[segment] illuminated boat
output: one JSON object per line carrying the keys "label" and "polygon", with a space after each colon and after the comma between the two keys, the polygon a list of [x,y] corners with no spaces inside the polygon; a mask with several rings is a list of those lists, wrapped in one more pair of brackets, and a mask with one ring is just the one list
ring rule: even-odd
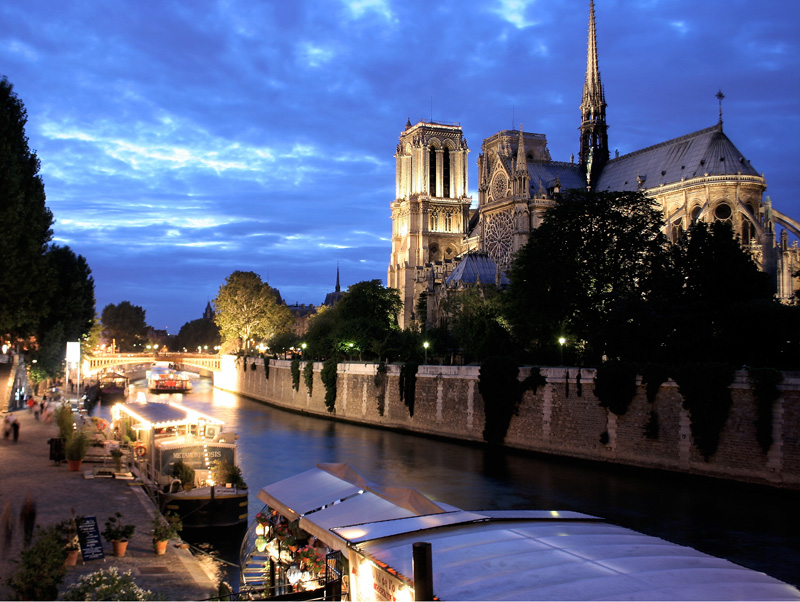
{"label": "illuminated boat", "polygon": [[171,511],[178,514],[185,528],[204,527],[229,527],[246,525],[247,515],[248,491],[237,466],[236,434],[223,432],[224,422],[176,403],[151,402],[116,403],[112,408],[113,431],[122,438],[126,434],[133,442],[132,472],[149,490],[153,497],[158,499],[161,512]]}
{"label": "illuminated boat", "polygon": [[128,387],[129,379],[124,375],[114,372],[110,372],[100,375],[98,381],[99,397],[100,403],[108,403],[123,400],[128,396]]}
{"label": "illuminated boat", "polygon": [[147,373],[147,378],[148,388],[151,392],[158,393],[181,393],[190,391],[192,387],[190,379],[184,374],[177,370],[174,365],[169,362],[155,362]]}

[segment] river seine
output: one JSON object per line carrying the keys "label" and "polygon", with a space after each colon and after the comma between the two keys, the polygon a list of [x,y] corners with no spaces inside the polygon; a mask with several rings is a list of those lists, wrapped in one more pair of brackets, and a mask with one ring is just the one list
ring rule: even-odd
{"label": "river seine", "polygon": [[[256,497],[259,488],[314,467],[317,463],[346,462],[367,479],[377,483],[410,486],[431,498],[468,510],[501,509],[571,510],[602,517],[610,522],[696,549],[765,573],[800,587],[800,521],[798,515],[799,493],[706,479],[688,478],[660,472],[514,452],[488,451],[480,447],[320,419],[286,412],[236,395],[213,389],[208,379],[194,380],[194,390],[186,395],[147,395],[151,400],[176,401],[225,421],[225,430],[238,433],[239,463],[250,489],[249,508],[251,518],[264,506]],[[145,388],[145,381],[134,382],[130,399]]]}

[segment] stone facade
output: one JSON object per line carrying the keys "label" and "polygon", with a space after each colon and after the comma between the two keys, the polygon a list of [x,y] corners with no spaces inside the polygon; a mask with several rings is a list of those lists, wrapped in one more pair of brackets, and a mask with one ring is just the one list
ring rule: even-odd
{"label": "stone facade", "polygon": [[[627,413],[618,417],[601,406],[593,393],[594,369],[542,368],[548,384],[524,395],[518,415],[512,418],[505,443],[508,447],[555,455],[777,486],[797,490],[800,484],[800,374],[786,373],[773,409],[773,446],[765,454],[756,441],[755,404],[745,373],[740,372],[731,386],[733,404],[716,452],[707,463],[692,442],[690,419],[676,385],[670,380],[661,387],[653,403],[647,402],[644,387],[640,385]],[[292,386],[290,361],[270,360],[269,378],[265,378],[263,359],[236,360],[233,356],[223,356],[221,372],[215,374],[215,386],[292,411],[366,425],[472,442],[482,442],[485,421],[484,402],[478,391],[479,367],[470,366],[421,366],[417,375],[413,418],[398,393],[399,365],[388,365],[385,379],[376,386],[377,364],[339,363],[335,413],[330,415],[324,403],[325,391],[319,375],[322,365],[315,362],[312,392],[309,396],[302,378],[297,391]],[[645,434],[654,409],[658,415],[658,436],[652,439]],[[531,369],[521,368],[519,379],[526,377]]]}
{"label": "stone facade", "polygon": [[471,211],[467,191],[466,142],[458,125],[421,122],[416,125],[407,124],[397,148],[396,197],[392,204],[392,253],[388,270],[388,286],[399,290],[405,307],[399,319],[401,327],[408,327],[416,320],[435,324],[438,319],[429,302],[427,316],[415,315],[422,292],[433,299],[450,285],[449,277],[462,257],[473,250],[485,253],[504,271],[509,267],[515,252],[521,249],[562,190],[586,188],[604,191],[640,191],[655,199],[662,208],[666,234],[675,242],[695,221],[726,221],[763,270],[772,274],[779,299],[789,300],[800,286],[800,252],[796,238],[790,243],[789,236],[800,237],[800,223],[774,209],[770,197],[763,198],[768,183],[724,133],[721,91],[719,122],[711,127],[621,156],[610,157],[604,90],[600,78],[594,8],[591,2],[586,73],[580,111],[578,162],[552,161],[544,133],[504,130],[484,140],[478,160],[478,207]]}

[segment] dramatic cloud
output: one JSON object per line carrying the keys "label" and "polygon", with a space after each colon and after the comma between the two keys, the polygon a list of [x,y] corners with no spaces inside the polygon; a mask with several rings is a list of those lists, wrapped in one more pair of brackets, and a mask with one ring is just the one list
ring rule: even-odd
{"label": "dramatic cloud", "polygon": [[[98,309],[126,299],[145,308],[150,324],[176,332],[184,322],[197,318],[232,270],[253,270],[279,289],[288,302],[319,304],[334,285],[338,264],[344,286],[366,279],[385,279],[390,249],[390,204],[394,194],[394,149],[407,118],[461,123],[471,148],[470,188],[476,199],[476,160],[483,139],[502,129],[519,127],[546,134],[553,159],[567,161],[578,148],[578,109],[585,67],[589,2],[585,0],[514,0],[480,1],[365,0],[268,2],[219,0],[93,3],[9,0],[0,6],[0,71],[12,84],[28,110],[27,134],[41,161],[49,206],[56,217],[55,238],[86,257],[96,278]],[[713,125],[718,120],[717,90],[724,91],[724,131],[769,182],[768,192],[778,210],[800,218],[800,203],[792,182],[800,144],[797,106],[800,47],[794,31],[800,12],[797,0],[716,3],[603,0],[596,5],[601,72],[606,91],[611,147],[625,153]]]}

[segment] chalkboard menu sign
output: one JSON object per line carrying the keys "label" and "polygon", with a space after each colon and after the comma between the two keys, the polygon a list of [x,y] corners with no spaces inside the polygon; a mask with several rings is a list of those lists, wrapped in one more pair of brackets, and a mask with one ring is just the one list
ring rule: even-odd
{"label": "chalkboard menu sign", "polygon": [[104,559],[104,555],[98,524],[95,516],[85,516],[76,518],[78,534],[83,560],[87,561],[99,559]]}

